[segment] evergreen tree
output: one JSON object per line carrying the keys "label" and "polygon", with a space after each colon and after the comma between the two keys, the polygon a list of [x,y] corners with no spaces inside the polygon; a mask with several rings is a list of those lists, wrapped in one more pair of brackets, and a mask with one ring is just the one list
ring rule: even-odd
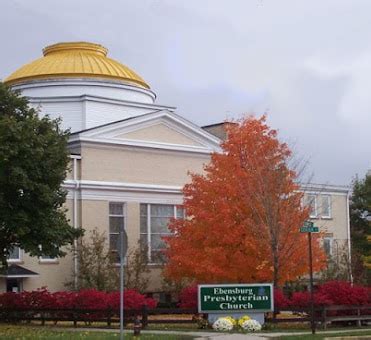
{"label": "evergreen tree", "polygon": [[356,179],[353,184],[353,192],[351,200],[350,209],[351,232],[353,261],[352,261],[354,278],[357,283],[371,283],[371,242],[367,239],[371,235],[371,174],[367,174],[364,179]]}

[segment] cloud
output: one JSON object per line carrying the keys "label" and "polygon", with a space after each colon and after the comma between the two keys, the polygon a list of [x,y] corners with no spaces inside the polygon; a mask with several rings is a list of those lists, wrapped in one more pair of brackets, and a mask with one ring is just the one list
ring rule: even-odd
{"label": "cloud", "polygon": [[61,1],[19,0],[3,2],[0,14],[0,29],[4,32],[0,60],[0,77],[3,78],[22,65],[40,56],[43,46],[60,41],[87,40],[101,43],[110,49],[110,56],[130,66],[148,81],[158,96],[158,103],[178,106],[180,114],[200,124],[208,124],[253,111],[258,115],[268,111],[270,125],[279,129],[282,138],[293,142],[300,154],[309,159],[317,181],[347,184],[356,173],[364,174],[370,164],[371,127],[371,98],[369,94],[371,65],[371,22],[369,18],[371,3],[366,0],[330,0],[326,1],[254,0],[247,1],[191,0],[186,1],[158,0],[125,1],[71,0]]}

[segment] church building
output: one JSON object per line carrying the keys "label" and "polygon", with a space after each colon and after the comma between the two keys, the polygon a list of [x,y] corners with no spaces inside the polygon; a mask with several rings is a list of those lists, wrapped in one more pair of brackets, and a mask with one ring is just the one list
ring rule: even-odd
{"label": "church building", "polygon": [[[43,57],[23,66],[10,75],[4,82],[27,97],[31,106],[37,108],[41,115],[48,115],[52,118],[62,117],[62,127],[71,129],[69,144],[71,156],[71,169],[63,185],[68,192],[66,205],[71,226],[84,228],[87,236],[95,228],[106,233],[112,251],[117,250],[118,232],[122,224],[127,232],[129,247],[135,247],[139,242],[147,247],[151,273],[149,292],[162,292],[161,254],[164,247],[163,236],[170,235],[167,226],[170,219],[183,216],[183,211],[179,206],[182,202],[182,187],[190,181],[189,172],[202,173],[204,164],[209,162],[211,153],[221,151],[220,144],[223,133],[223,123],[202,128],[177,114],[174,107],[157,104],[155,93],[141,77],[125,65],[107,57],[107,49],[101,45],[84,42],[56,43],[43,49]],[[0,278],[0,291],[32,290],[45,286],[51,291],[66,290],[65,284],[78,270],[78,262],[71,252],[65,258],[31,257],[16,247],[9,258],[10,267],[7,273]],[[348,209],[349,191],[348,187],[310,184],[304,187],[305,197],[312,210],[311,217],[326,235],[322,243],[330,256],[339,256],[340,249],[345,249],[350,254],[349,214]]]}

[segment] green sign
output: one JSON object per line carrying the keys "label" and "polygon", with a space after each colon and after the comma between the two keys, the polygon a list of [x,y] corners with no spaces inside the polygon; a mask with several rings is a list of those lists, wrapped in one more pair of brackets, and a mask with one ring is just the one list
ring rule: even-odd
{"label": "green sign", "polygon": [[303,233],[318,233],[319,231],[319,227],[315,227],[313,222],[311,221],[304,221],[303,225],[300,229],[300,232]]}
{"label": "green sign", "polygon": [[273,284],[216,284],[214,285],[198,285],[198,309],[199,313],[215,313],[238,312],[248,311],[253,312],[262,312],[273,311]]}
{"label": "green sign", "polygon": [[310,221],[304,221],[303,226],[304,227],[310,228],[314,227],[314,222]]}
{"label": "green sign", "polygon": [[300,230],[301,233],[318,233],[319,231],[319,227],[301,227]]}

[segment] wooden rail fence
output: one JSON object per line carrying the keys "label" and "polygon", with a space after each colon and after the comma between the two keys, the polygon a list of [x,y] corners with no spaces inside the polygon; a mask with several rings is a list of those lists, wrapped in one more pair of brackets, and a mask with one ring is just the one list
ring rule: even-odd
{"label": "wooden rail fence", "polygon": [[[114,323],[119,323],[119,309],[83,309],[73,308],[69,309],[37,308],[0,308],[0,322],[39,321],[43,324],[48,321],[56,322],[63,321],[71,321],[76,328],[79,322],[91,323],[92,322],[103,322],[110,326]],[[145,305],[141,309],[135,310],[124,310],[125,324],[132,323],[137,318],[141,321],[143,329],[150,324],[177,324],[196,323],[198,318],[193,317],[198,314],[197,309],[183,309],[177,308],[167,309],[163,308],[149,309]],[[359,327],[363,321],[371,321],[371,305],[342,305],[340,306],[328,306],[316,307],[314,311],[316,325],[320,324],[324,328],[333,321],[354,321]],[[283,322],[287,323],[292,322],[310,322],[310,308],[297,308],[291,307],[287,309],[276,310],[276,314],[290,312],[293,317],[280,318],[276,316],[266,318],[266,322],[278,323]],[[202,316],[206,318],[207,314]]]}

